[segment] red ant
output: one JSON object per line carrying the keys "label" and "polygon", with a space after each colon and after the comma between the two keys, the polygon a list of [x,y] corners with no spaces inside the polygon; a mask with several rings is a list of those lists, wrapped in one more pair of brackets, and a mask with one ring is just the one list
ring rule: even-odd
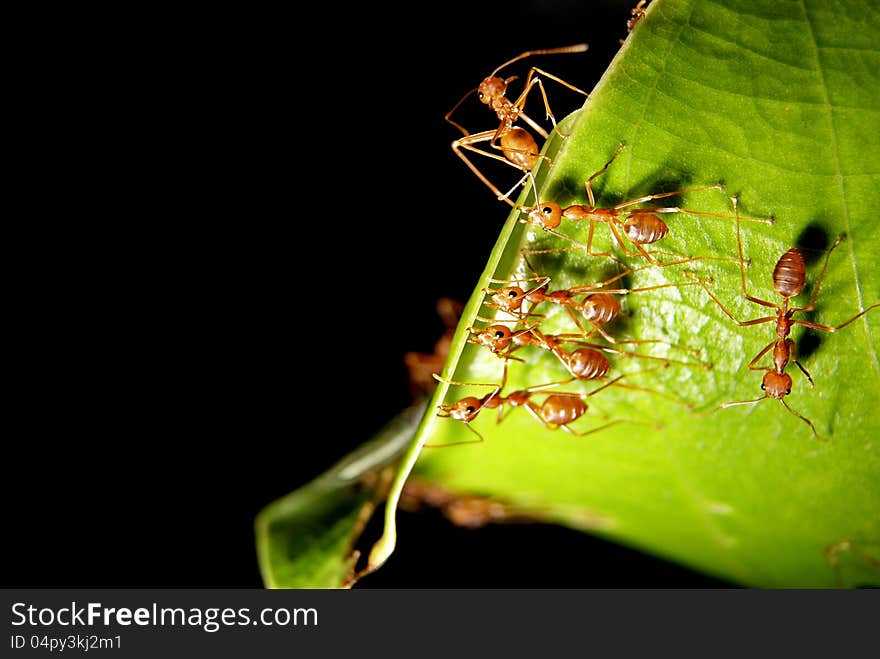
{"label": "red ant", "polygon": [[[537,203],[530,207],[519,206],[526,215],[520,222],[534,225],[577,244],[579,248],[584,248],[589,255],[607,257],[621,263],[611,252],[593,252],[593,240],[596,222],[606,224],[626,257],[641,256],[654,266],[670,266],[700,260],[733,261],[727,257],[687,257],[661,250],[647,251],[644,246],[656,243],[668,234],[670,228],[657,214],[679,213],[705,217],[735,219],[730,215],[673,207],[633,208],[633,206],[655,200],[694,192],[724,189],[721,184],[683,189],[643,196],[606,208],[597,208],[591,182],[607,170],[625,146],[622,142],[610,160],[599,170],[590,176],[584,184],[590,205],[573,205],[563,208],[556,202]],[[584,244],[556,231],[563,219],[573,222],[589,221],[588,241]],[[654,259],[653,254],[672,255],[680,260],[664,263]],[[543,250],[528,250],[528,253],[545,253],[567,251],[574,248],[558,248]],[[773,218],[741,218],[741,220],[773,224]],[[627,250],[623,236],[636,248],[635,252]]]}
{"label": "red ant", "polygon": [[449,385],[468,386],[486,386],[494,389],[483,397],[465,397],[450,405],[439,405],[438,416],[462,421],[470,431],[477,435],[478,439],[435,445],[424,445],[433,448],[484,442],[483,436],[470,425],[482,409],[498,409],[499,413],[495,423],[500,423],[503,418],[503,409],[506,404],[512,408],[522,407],[537,421],[548,430],[560,428],[572,436],[585,436],[624,422],[643,423],[638,421],[616,420],[585,431],[576,431],[568,426],[584,415],[588,409],[586,399],[618,383],[626,374],[617,377],[590,392],[580,393],[554,391],[540,405],[531,399],[534,393],[571,383],[575,378],[538,385],[515,391],[506,396],[500,394],[505,385],[507,377],[506,363],[501,384],[470,383],[447,380],[435,374],[434,378]]}
{"label": "red ant", "polygon": [[[603,288],[607,285],[637,271],[629,268],[608,279],[598,283],[571,287],[546,293],[551,278],[538,275],[525,256],[524,261],[536,276],[530,278],[507,280],[489,279],[490,283],[501,283],[514,284],[497,289],[484,289],[491,297],[491,301],[487,305],[505,312],[520,320],[525,320],[534,315],[535,308],[545,302],[559,305],[564,307],[581,332],[584,339],[588,339],[596,332],[611,343],[619,343],[602,328],[617,317],[621,309],[621,302],[615,295],[629,294],[665,288],[697,285],[697,281],[660,284],[638,288]],[[527,290],[516,284],[529,281],[538,281],[537,285]],[[587,331],[577,314],[579,314],[592,326],[592,330]],[[524,313],[520,311],[525,300],[531,303],[529,311]],[[579,303],[574,297],[583,294],[587,296]]]}
{"label": "red ant", "polygon": [[[791,248],[780,257],[773,271],[772,279],[774,291],[783,298],[781,304],[754,297],[748,293],[743,257],[743,252],[736,197],[732,197],[736,217],[737,241],[740,264],[743,297],[753,303],[774,309],[774,315],[741,322],[727,309],[705,284],[700,283],[712,299],[731,320],[741,327],[775,322],[777,337],[761,350],[748,365],[749,370],[765,371],[761,386],[764,395],[755,399],[723,403],[720,408],[757,403],[767,398],[779,400],[788,411],[809,425],[818,440],[827,441],[825,437],[820,436],[812,421],[792,409],[783,398],[791,393],[792,379],[785,371],[789,361],[793,361],[813,386],[812,377],[797,359],[795,343],[789,337],[792,327],[796,325],[827,332],[835,332],[845,327],[873,309],[880,307],[880,303],[875,303],[839,325],[831,326],[793,318],[793,313],[813,311],[832,251],[845,240],[843,235],[839,236],[828,250],[823,267],[807,306],[789,307],[790,300],[802,292],[805,282],[806,267],[802,256],[797,248]],[[757,362],[772,349],[772,366],[757,366]]]}
{"label": "red ant", "polygon": [[[522,330],[514,331],[504,325],[496,323],[483,328],[468,328],[471,335],[467,341],[486,347],[494,354],[506,360],[524,361],[511,354],[523,346],[533,345],[552,354],[559,359],[569,373],[580,380],[589,380],[605,377],[612,366],[603,352],[629,357],[659,361],[667,365],[673,363],[693,366],[693,363],[645,354],[630,352],[604,345],[584,342],[582,334],[544,334],[531,325]],[[618,340],[617,344],[628,343],[665,343],[657,340],[625,341]],[[561,347],[565,344],[574,344],[580,347],[568,352]],[[700,366],[711,370],[711,364],[699,363]]]}
{"label": "red ant", "polygon": [[[502,69],[522,59],[537,55],[576,53],[587,51],[587,44],[578,44],[571,46],[549,49],[527,51],[509,60],[498,67],[475,88],[467,92],[444,117],[446,121],[460,130],[465,137],[452,141],[452,149],[456,154],[481,181],[495,193],[498,199],[515,206],[508,196],[531,175],[533,169],[541,156],[536,141],[528,131],[513,124],[520,118],[545,139],[549,134],[523,112],[529,94],[536,85],[540,89],[546,113],[546,118],[551,120],[554,128],[558,130],[541,78],[534,76],[535,72],[587,97],[586,92],[535,66],[530,69],[523,91],[514,102],[506,98],[507,86],[518,77],[512,76],[505,79],[496,76]],[[489,106],[495,113],[500,123],[497,129],[484,131],[473,134],[450,118],[463,102],[475,91],[481,102]],[[524,172],[524,177],[505,195],[473,164],[462,149],[501,161]],[[488,141],[491,148],[501,150],[503,156],[478,148],[473,145]]]}

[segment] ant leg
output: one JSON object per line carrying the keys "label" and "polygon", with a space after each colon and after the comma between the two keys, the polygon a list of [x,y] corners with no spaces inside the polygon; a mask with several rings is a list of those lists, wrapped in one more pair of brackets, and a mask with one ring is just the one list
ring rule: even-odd
{"label": "ant leg", "polygon": [[[503,284],[508,283],[512,284],[517,283],[537,281],[541,283],[536,286],[535,289],[539,289],[547,285],[551,282],[551,277],[543,275],[538,275],[533,277],[508,279],[496,279],[492,278],[488,279],[488,283]],[[492,289],[482,289],[485,291],[489,291]]]}
{"label": "ant leg", "polygon": [[[625,288],[611,289],[597,288],[605,283],[599,284],[596,289],[590,285],[578,287],[573,287],[567,290],[575,294],[586,293],[603,293],[624,295],[666,288],[678,288],[688,286],[699,285],[703,280],[690,282],[675,282],[630,289]],[[713,279],[707,280],[714,283]]]}
{"label": "ant leg", "polygon": [[656,262],[661,267],[666,267],[701,261],[717,261],[731,263],[738,263],[738,259],[731,257],[701,256],[689,257],[676,253],[664,250],[650,250],[646,253],[653,255],[660,254],[676,257],[678,260],[663,262]]}
{"label": "ant leg", "polygon": [[605,334],[598,325],[594,325],[592,330],[588,331],[584,326],[572,307],[569,305],[565,305],[566,310],[569,315],[581,333],[581,337],[585,339],[590,339],[597,331],[605,338]]}
{"label": "ant leg", "polygon": [[[723,190],[723,186],[719,183],[714,185],[689,188],[647,195],[634,199],[623,202],[612,207],[616,211],[624,209],[634,205],[668,197],[687,194],[693,192],[706,191],[715,189],[718,190]],[[681,212],[680,208],[670,208],[666,209],[645,209],[654,212],[668,213]],[[730,215],[721,217],[729,217],[733,219]]]}
{"label": "ant leg", "polygon": [[770,308],[774,308],[780,313],[780,307],[776,304],[750,295],[747,290],[747,283],[745,271],[745,261],[743,253],[741,230],[741,219],[738,210],[738,198],[734,195],[731,199],[734,208],[736,233],[738,253],[740,264],[742,292],[746,299],[763,306]]}
{"label": "ant leg", "polygon": [[500,390],[503,386],[504,382],[502,380],[502,384],[492,383],[487,383],[467,382],[457,381],[445,378],[438,374],[435,373],[431,376],[437,381],[452,386],[483,386],[496,388]]}
{"label": "ant leg", "polygon": [[768,397],[764,395],[755,399],[738,401],[734,401],[720,404],[718,407],[720,409],[725,409],[730,407],[758,403]]}
{"label": "ant leg", "polygon": [[543,426],[546,430],[551,430],[550,426],[543,418],[535,407],[535,403],[529,399],[523,406],[530,415]]}
{"label": "ant leg", "polygon": [[626,257],[630,257],[641,256],[647,260],[652,266],[662,267],[666,265],[654,259],[648,251],[644,248],[642,244],[626,239],[635,246],[637,252],[633,252],[627,249],[623,236],[619,231],[615,221],[612,220],[607,223],[619,247]]}
{"label": "ant leg", "polygon": [[835,332],[843,328],[874,309],[880,307],[880,303],[875,303],[848,320],[841,324],[836,326],[831,326],[814,323],[797,319],[793,320],[792,323],[813,329],[829,332]]}
{"label": "ant leg", "polygon": [[[567,379],[547,383],[530,387],[523,390],[527,392],[532,393],[549,389],[553,389],[554,387],[563,386],[569,384],[577,379],[575,376]],[[568,392],[557,392],[557,395],[569,395]],[[579,397],[582,395],[580,394],[570,394]]]}
{"label": "ant leg", "polygon": [[500,200],[502,200],[512,207],[516,205],[500,191],[481,171],[465,154],[462,149],[466,150],[497,160],[522,171],[520,168],[502,156],[476,148],[473,144],[489,141],[494,134],[494,131],[486,131],[452,141],[452,149],[456,154],[468,167],[496,196]]}
{"label": "ant leg", "polygon": [[765,394],[755,399],[744,400],[722,403],[713,408],[704,411],[699,413],[691,413],[697,417],[705,417],[721,409],[725,409],[730,407],[755,404],[767,399],[767,395]]}
{"label": "ant leg", "polygon": [[533,318],[543,319],[546,315],[537,313],[530,310],[527,312],[520,312],[503,307],[492,301],[484,301],[484,305],[501,313],[511,316],[511,319],[495,319],[490,322],[512,322],[526,324]]}
{"label": "ant leg", "polygon": [[[698,211],[690,209],[678,207],[662,207],[658,208],[654,208],[634,209],[641,211],[664,214],[673,213],[687,214],[702,217],[718,218],[734,220],[734,216],[724,214],[705,211]],[[775,223],[775,218],[763,218],[741,217],[739,221],[762,223],[771,225]],[[712,186],[708,188],[695,188],[688,190],[677,191],[669,194],[683,193],[698,190],[712,189],[717,186]],[[634,202],[626,202],[627,206]]]}
{"label": "ant leg", "polygon": [[546,114],[546,118],[551,119],[556,127],[555,119],[549,105],[546,93],[539,78],[534,78],[534,74],[536,73],[548,79],[552,80],[573,91],[589,98],[589,94],[555,75],[548,72],[537,67],[531,67],[526,82],[526,88],[531,84],[538,84],[541,88]]}
{"label": "ant leg", "polygon": [[[718,256],[698,256],[692,257],[665,250],[655,249],[657,250],[648,250],[646,253],[652,255],[663,255],[672,256],[678,260],[667,262],[657,262],[658,265],[665,267],[698,261],[716,261],[734,263],[739,263],[738,259],[734,257]],[[639,243],[631,240],[637,247],[653,243]],[[644,254],[645,252],[640,249],[640,253]]]}
{"label": "ant leg", "polygon": [[[715,189],[723,191],[723,185],[719,183],[714,185],[689,188],[649,195],[623,202],[614,206],[612,210],[619,211],[637,204],[678,195],[688,194],[694,192],[706,191]],[[679,207],[661,207],[653,208],[637,209],[653,213],[682,213],[705,217],[735,220],[737,215],[733,215],[688,209]],[[775,218],[757,218],[740,216],[740,221],[762,223],[771,225],[775,223]]]}
{"label": "ant leg", "polygon": [[478,439],[474,440],[466,440],[441,444],[424,444],[423,448],[443,448],[466,444],[475,444],[484,442],[483,436],[466,422],[464,424],[466,428],[477,435]]}
{"label": "ant leg", "polygon": [[776,341],[771,341],[765,348],[761,350],[755,358],[747,365],[750,370],[760,370],[765,371],[772,370],[767,367],[757,367],[756,363],[776,345]]}
{"label": "ant leg", "polygon": [[790,407],[784,400],[780,398],[779,400],[788,411],[793,415],[797,417],[809,425],[815,436],[817,440],[823,442],[827,442],[828,438],[820,435],[816,429],[812,421],[802,415]]}
{"label": "ant leg", "polygon": [[[595,233],[595,226],[596,222],[601,222],[610,224],[610,222],[605,220],[598,220],[590,216],[589,223],[587,245],[587,255],[608,258],[612,260],[623,267],[627,267],[626,263],[609,252],[601,252],[593,250],[593,240]],[[626,250],[623,250],[627,256],[632,256],[632,254],[626,254]]]}
{"label": "ant leg", "polygon": [[806,377],[811,385],[811,386],[815,386],[813,380],[810,374],[801,363],[797,359],[796,345],[794,341],[790,339],[786,339],[792,360]]}
{"label": "ant leg", "polygon": [[649,393],[674,402],[683,406],[689,410],[693,409],[693,404],[687,401],[681,399],[671,394],[654,389],[627,384],[618,384],[617,386],[631,390],[640,392]]}
{"label": "ant leg", "polygon": [[586,393],[578,395],[583,399],[590,397],[616,384],[621,380],[628,376],[624,374],[612,379],[606,383],[596,389]]}
{"label": "ant leg", "polygon": [[[543,230],[549,233],[560,238],[567,240],[573,243],[584,251],[588,251],[588,246],[585,244],[579,241],[553,229],[546,228]],[[519,220],[522,222],[524,220]]]}
{"label": "ant leg", "polygon": [[531,172],[526,172],[503,196],[498,199],[501,200],[508,200],[513,193],[520,187],[524,185],[531,175]]}
{"label": "ant leg", "polygon": [[594,196],[591,185],[593,180],[607,171],[607,170],[625,146],[625,142],[621,142],[612,156],[601,169],[591,175],[585,182],[585,187],[591,209],[595,209],[596,205]]}
{"label": "ant leg", "polygon": [[[686,276],[696,279],[705,291],[710,297],[733,322],[740,326],[749,326],[776,321],[778,316],[763,317],[747,321],[741,321],[736,318],[711,291],[705,283],[696,278],[694,274],[688,271],[683,271]],[[761,302],[774,308],[779,309],[778,305],[769,303],[762,300]]]}
{"label": "ant leg", "polygon": [[[540,90],[545,110],[545,119],[549,119],[553,126],[553,130],[562,137],[567,139],[571,135],[562,132],[559,128],[556,120],[550,107],[548,98],[542,81],[540,77],[533,77],[536,72],[569,88],[589,98],[589,94],[577,88],[554,75],[536,67],[532,67],[528,75],[526,85],[526,94],[534,86],[538,86]],[[522,111],[519,116],[523,116]]]}
{"label": "ant leg", "polygon": [[[570,293],[575,294],[588,293],[586,294],[601,292],[612,294],[619,293],[624,293],[634,291],[649,290],[648,288],[642,289],[606,289],[605,286],[615,282],[643,268],[632,269],[627,266],[625,270],[605,280],[591,284],[571,287],[567,289]],[[662,287],[670,285],[668,284],[659,286]]]}
{"label": "ant leg", "polygon": [[546,115],[544,119],[551,119],[554,129],[556,128],[556,121],[549,107],[549,104],[546,93],[540,78],[532,77],[536,69],[533,66],[528,75],[523,90],[520,95],[513,103],[517,111],[517,117],[522,118],[540,133],[542,137],[546,140],[549,136],[547,132],[532,122],[525,114],[523,110],[528,96],[536,85],[539,87],[543,98]]}
{"label": "ant leg", "polygon": [[805,307],[798,307],[793,310],[795,311],[811,311],[814,309],[820,288],[825,276],[830,258],[831,254],[837,246],[843,242],[846,237],[843,235],[839,235],[831,247],[827,250],[825,261],[822,270],[812,293],[809,304]]}
{"label": "ant leg", "polygon": [[[667,364],[675,364],[691,366],[698,365],[708,370],[712,370],[712,364],[701,361],[694,362],[677,360],[659,356],[627,351],[612,347],[580,340],[583,336],[575,334],[562,334],[555,337],[565,342],[606,352],[619,355],[626,358],[637,358],[657,361]],[[699,358],[699,352],[686,347],[660,340],[618,340],[614,344],[620,345],[662,344],[672,348],[676,348],[694,357]]]}
{"label": "ant leg", "polygon": [[610,427],[624,423],[637,423],[642,424],[645,422],[642,422],[618,419],[585,431],[576,431],[565,425],[559,426],[562,430],[575,437],[583,437],[606,429]]}
{"label": "ant leg", "polygon": [[[560,247],[558,248],[536,249],[523,249],[520,251],[524,254],[546,254],[572,251],[583,252],[583,247]],[[589,256],[596,256],[610,259],[619,265],[626,267],[626,263],[612,254],[608,253],[595,252],[591,251],[591,246],[589,242],[587,244],[587,252]]]}

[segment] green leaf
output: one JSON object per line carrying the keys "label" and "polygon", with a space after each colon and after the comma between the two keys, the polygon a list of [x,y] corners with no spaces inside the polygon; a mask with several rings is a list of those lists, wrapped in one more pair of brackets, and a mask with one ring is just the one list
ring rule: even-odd
{"label": "green leaf", "polygon": [[374,439],[346,457],[312,482],[267,506],[257,517],[255,525],[259,566],[266,586],[272,588],[336,588],[350,583],[358,556],[352,550],[377,503],[386,496],[388,481],[387,476],[383,477],[383,469],[398,458],[411,440],[425,409],[423,404],[408,409],[389,423]]}
{"label": "green leaf", "polygon": [[[471,424],[486,438],[484,443],[422,450],[422,445],[460,442],[475,438],[462,423],[427,414],[404,460],[389,502],[385,535],[372,551],[371,566],[378,567],[395,547],[394,507],[412,465],[418,477],[464,495],[488,497],[513,506],[544,510],[543,518],[584,529],[738,583],[756,586],[819,586],[880,584],[876,550],[880,545],[880,373],[880,313],[872,312],[835,334],[795,328],[792,333],[815,388],[791,365],[794,386],[787,402],[830,440],[818,443],[807,425],[774,400],[716,411],[720,403],[758,398],[762,374],[747,365],[775,336],[772,323],[742,328],[732,323],[700,287],[688,285],[626,296],[624,317],[609,328],[616,336],[660,340],[699,349],[712,370],[678,364],[651,373],[649,360],[612,358],[613,369],[634,384],[683,399],[707,414],[699,417],[664,396],[612,387],[590,399],[590,412],[571,426],[582,431],[616,418],[631,421],[583,438],[546,430],[522,409],[512,410],[499,425],[487,409]],[[586,204],[583,181],[605,163],[623,140],[627,147],[594,185],[602,206],[665,190],[724,183],[727,194],[738,196],[743,215],[775,218],[775,225],[742,223],[749,293],[776,302],[770,275],[778,258],[792,245],[823,250],[841,233],[847,238],[831,255],[816,311],[803,317],[817,323],[838,324],[880,299],[880,242],[875,211],[880,207],[880,11],[874,3],[847,0],[759,1],[655,0],[580,112],[563,124],[568,140],[554,135],[545,149],[553,164],[539,172],[541,200]],[[489,281],[524,275],[519,249],[571,245],[522,223],[515,211],[506,223],[456,333],[445,375],[461,381],[491,383],[501,379],[502,362],[485,350],[465,343],[466,327],[491,311],[482,306]],[[671,233],[656,246],[682,255],[736,257],[735,223],[723,218],[666,215]],[[739,319],[757,318],[773,311],[744,300],[736,263],[701,260],[690,265]],[[552,277],[551,290],[594,282],[614,267],[609,260],[569,251],[534,259],[542,273]],[[566,378],[565,369],[551,356],[528,347],[517,353],[527,362],[511,364],[506,392]],[[673,199],[682,207],[729,215],[732,205],[724,193],[712,189]],[[680,267],[642,269],[627,281],[633,288],[688,280]],[[543,332],[574,331],[564,311],[543,304]],[[433,404],[487,394],[489,388],[439,386]],[[822,267],[823,252],[803,250],[808,262],[806,293],[794,301],[804,305]],[[680,351],[655,344],[640,351],[687,361]],[[587,227],[564,222],[559,231],[585,243]],[[607,227],[599,224],[597,246],[611,246]],[[597,384],[571,383],[565,391],[591,391]]]}

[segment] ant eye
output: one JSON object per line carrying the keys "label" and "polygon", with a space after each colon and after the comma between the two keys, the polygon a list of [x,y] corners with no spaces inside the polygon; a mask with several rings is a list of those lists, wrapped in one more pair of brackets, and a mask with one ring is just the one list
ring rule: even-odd
{"label": "ant eye", "polygon": [[500,330],[495,332],[495,337],[499,339],[500,339],[504,337],[504,333]]}
{"label": "ant eye", "polygon": [[760,389],[765,390],[765,386],[762,382],[761,387],[762,388]]}
{"label": "ant eye", "polygon": [[545,214],[549,215],[552,214],[553,210],[551,207],[547,206],[546,206],[542,208],[542,212]]}
{"label": "ant eye", "polygon": [[515,298],[518,296],[518,292],[514,290],[511,290],[508,295],[509,295],[510,298]]}
{"label": "ant eye", "polygon": [[484,96],[485,95],[481,92],[478,93],[478,98],[479,100],[483,100]]}
{"label": "ant eye", "polygon": [[791,388],[789,388],[788,390],[787,388],[786,395],[789,395],[791,392]]}
{"label": "ant eye", "polygon": [[476,409],[472,406],[468,406],[466,409],[466,411],[468,414],[472,414],[475,410]]}

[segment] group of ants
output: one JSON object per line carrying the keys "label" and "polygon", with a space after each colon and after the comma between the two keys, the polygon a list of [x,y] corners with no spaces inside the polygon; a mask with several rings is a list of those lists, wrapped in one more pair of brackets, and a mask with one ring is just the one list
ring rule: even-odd
{"label": "group of ants", "polygon": [[[724,189],[722,184],[649,194],[608,207],[598,207],[591,183],[606,171],[625,147],[622,142],[607,163],[584,181],[588,203],[563,206],[551,200],[540,201],[533,170],[544,159],[533,136],[519,121],[547,140],[549,133],[523,111],[528,97],[537,88],[553,130],[565,139],[550,108],[543,80],[548,79],[587,97],[587,93],[536,66],[530,68],[522,93],[514,100],[507,98],[508,87],[517,77],[500,77],[501,70],[529,56],[586,52],[586,43],[559,48],[527,51],[502,64],[458,102],[444,118],[463,134],[451,144],[454,152],[492,193],[520,213],[518,220],[571,243],[570,247],[522,251],[521,259],[533,276],[488,281],[501,287],[483,289],[485,306],[495,311],[495,318],[476,317],[485,326],[468,328],[469,342],[487,349],[504,361],[501,382],[488,384],[443,379],[436,371],[442,370],[461,308],[447,299],[437,305],[448,329],[431,356],[411,352],[405,357],[413,382],[437,380],[451,385],[489,388],[483,396],[468,396],[438,407],[437,415],[462,422],[477,438],[434,446],[483,442],[483,436],[470,425],[483,409],[497,409],[500,421],[505,408],[523,408],[535,421],[550,430],[560,429],[573,436],[587,436],[619,423],[639,421],[616,420],[582,431],[571,426],[588,411],[587,399],[613,386],[665,395],[664,393],[623,382],[628,374],[609,377],[612,366],[605,354],[658,361],[653,370],[666,367],[677,360],[624,350],[621,345],[666,343],[658,340],[619,340],[604,327],[616,319],[621,311],[620,296],[670,287],[699,286],[738,327],[775,324],[775,336],[748,364],[749,370],[764,371],[761,397],[724,403],[712,410],[774,399],[811,428],[814,438],[826,442],[812,421],[792,408],[784,399],[792,392],[792,378],[786,371],[792,361],[813,386],[813,378],[798,358],[791,331],[795,325],[823,332],[837,332],[880,306],[876,302],[835,326],[794,317],[814,310],[832,252],[846,237],[840,236],[830,245],[806,306],[792,302],[805,289],[806,265],[800,249],[790,248],[778,259],[771,277],[779,302],[760,298],[748,292],[741,225],[745,221],[773,224],[773,218],[741,218],[736,197],[730,197],[734,214],[704,212],[673,206],[645,207],[650,202],[694,192]],[[749,321],[737,318],[710,287],[715,282],[683,269],[688,281],[635,288],[620,287],[621,280],[638,270],[684,264],[705,259],[738,262],[743,298],[772,312]],[[661,216],[680,214],[726,219],[735,225],[738,258],[681,255],[647,248],[665,237],[670,229]],[[551,277],[539,275],[528,258],[532,254],[578,250],[592,257],[607,258],[623,269],[601,282],[551,290]],[[509,361],[523,361],[513,353],[529,345],[553,355],[570,377],[505,393]],[[474,94],[496,114],[499,124],[495,129],[472,133],[451,118],[466,99]],[[506,193],[502,193],[471,159],[472,153],[519,169],[523,177]],[[577,331],[555,334],[541,332],[542,315],[535,311],[541,305],[558,305],[567,313]],[[645,262],[633,268],[613,253],[593,248],[594,231],[599,224],[605,224],[623,256]],[[587,242],[579,242],[558,229],[565,223],[588,222]],[[602,381],[601,386],[584,394],[558,390],[573,381]],[[535,202],[532,206],[516,205],[509,197],[522,186],[529,188]],[[826,548],[826,556],[836,568],[837,552],[857,550],[848,540]],[[628,28],[644,15],[644,2],[639,2]],[[678,362],[712,369],[711,364],[699,361]],[[880,562],[865,553],[864,558],[880,570]],[[547,394],[542,403],[534,400],[539,391]],[[769,365],[760,364],[769,353]],[[596,343],[597,335],[608,343]],[[660,261],[660,254],[673,259]]]}
{"label": "group of ants", "polygon": [[[757,403],[768,398],[776,399],[792,414],[807,424],[819,441],[826,441],[812,421],[795,410],[784,399],[792,391],[792,379],[786,369],[792,361],[812,384],[812,377],[797,357],[796,344],[789,336],[794,325],[834,333],[880,306],[877,302],[837,325],[821,324],[793,316],[814,310],[832,251],[845,239],[839,235],[829,249],[808,303],[800,307],[791,301],[804,290],[807,275],[804,259],[798,248],[791,248],[778,259],[771,278],[779,303],[755,297],[748,292],[741,226],[746,221],[773,224],[773,218],[741,218],[736,197],[732,197],[733,215],[693,210],[676,206],[644,207],[649,202],[699,191],[724,190],[721,184],[649,194],[608,207],[597,206],[592,182],[607,171],[625,146],[622,142],[607,163],[584,181],[588,203],[562,207],[554,201],[539,201],[533,170],[542,158],[535,138],[524,128],[515,125],[519,120],[547,139],[549,133],[523,112],[528,96],[536,87],[540,92],[547,118],[559,132],[542,79],[547,78],[587,97],[586,93],[538,67],[530,68],[522,93],[513,101],[505,96],[514,77],[502,78],[498,74],[504,68],[529,56],[584,52],[587,44],[526,52],[502,64],[457,103],[445,118],[464,135],[452,143],[452,149],[497,197],[521,213],[519,220],[569,242],[571,247],[522,251],[522,260],[533,276],[509,280],[489,279],[500,288],[484,288],[485,306],[497,312],[494,319],[477,316],[483,327],[469,327],[469,341],[491,351],[505,362],[500,383],[470,383],[444,379],[432,371],[442,368],[451,337],[448,333],[438,344],[434,355],[407,354],[410,370],[453,385],[490,387],[483,397],[469,396],[439,407],[438,414],[463,422],[476,439],[433,446],[446,446],[484,441],[482,435],[470,425],[483,409],[498,409],[500,419],[505,408],[521,407],[546,429],[560,429],[574,436],[590,435],[627,420],[616,420],[584,431],[570,426],[587,412],[587,399],[613,386],[664,394],[623,382],[627,374],[608,379],[611,365],[605,354],[659,361],[662,369],[677,360],[624,350],[619,346],[666,343],[658,340],[617,340],[604,328],[621,314],[620,296],[672,287],[699,286],[738,327],[775,323],[775,337],[749,362],[749,370],[764,371],[760,398],[722,403],[720,408]],[[690,281],[635,288],[613,287],[626,277],[642,269],[678,265],[702,260],[736,261],[739,266],[744,299],[772,310],[772,314],[749,320],[739,320],[709,287],[714,280],[698,278],[692,271],[683,271]],[[661,216],[678,213],[731,220],[735,224],[738,258],[681,255],[646,248],[665,237],[670,229]],[[528,260],[531,254],[576,250],[620,264],[622,270],[601,282],[550,291],[551,277],[540,275]],[[512,353],[531,345],[556,357],[570,377],[504,394],[509,361],[523,361]],[[473,93],[495,113],[499,122],[498,128],[473,134],[452,119],[453,112]],[[473,153],[500,161],[522,171],[522,177],[512,189],[503,194],[468,156]],[[543,304],[563,307],[578,331],[551,335],[540,330],[542,315],[535,310]],[[606,225],[624,257],[642,259],[646,264],[633,268],[612,253],[595,249],[592,241],[598,224]],[[588,222],[587,242],[580,242],[558,230],[564,223]],[[585,394],[556,390],[576,381],[600,380],[603,385]],[[536,203],[530,206],[516,205],[509,196],[522,185],[530,187]],[[451,330],[458,322],[448,301],[440,311]],[[537,392],[549,392],[541,404],[534,399]],[[711,368],[711,364],[699,361],[686,363]],[[611,345],[593,342],[597,335]],[[659,261],[658,255],[672,256],[672,260]],[[770,365],[759,364],[770,353]]]}

